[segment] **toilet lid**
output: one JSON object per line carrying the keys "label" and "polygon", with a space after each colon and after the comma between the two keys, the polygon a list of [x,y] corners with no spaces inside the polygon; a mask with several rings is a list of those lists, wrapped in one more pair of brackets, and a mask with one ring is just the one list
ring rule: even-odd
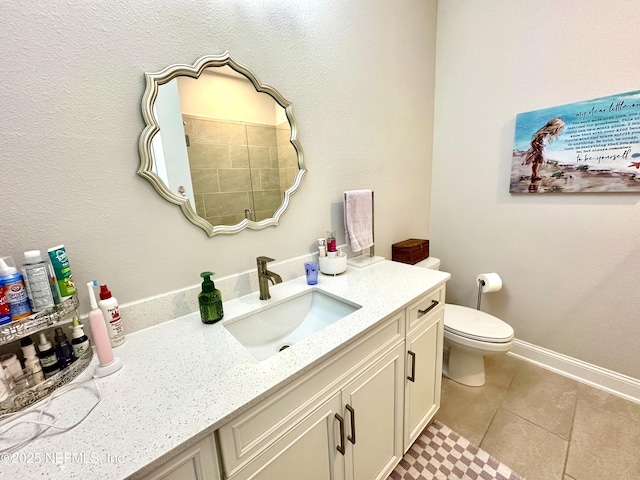
{"label": "toilet lid", "polygon": [[498,318],[484,312],[467,307],[457,305],[445,304],[444,319],[444,326],[445,330],[460,336],[476,340],[494,343],[502,343],[512,341],[514,332],[512,327]]}

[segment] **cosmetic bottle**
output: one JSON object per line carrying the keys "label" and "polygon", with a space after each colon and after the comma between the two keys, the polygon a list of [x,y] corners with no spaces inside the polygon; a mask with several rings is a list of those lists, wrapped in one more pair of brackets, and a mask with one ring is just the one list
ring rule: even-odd
{"label": "cosmetic bottle", "polygon": [[318,241],[318,251],[319,257],[326,257],[327,253],[326,243],[326,239],[324,238],[319,238]]}
{"label": "cosmetic bottle", "polygon": [[59,293],[60,291],[60,300],[62,301],[73,296],[76,292],[66,250],[63,244],[48,249],[48,253],[55,275]]}
{"label": "cosmetic bottle", "polygon": [[200,276],[203,278],[202,286],[202,290],[198,297],[199,306],[202,322],[206,324],[212,324],[222,319],[224,314],[220,291],[216,289],[214,283],[210,277],[215,274],[212,272],[202,272]]}
{"label": "cosmetic bottle", "polygon": [[40,359],[38,358],[35,347],[31,338],[29,337],[23,337],[20,341],[21,348],[24,358],[24,365],[26,370],[29,370],[33,377],[34,383],[41,383],[44,379],[44,375]]}
{"label": "cosmetic bottle", "polygon": [[336,252],[337,250],[337,246],[334,232],[327,232],[327,239],[326,237],[327,245],[327,252]]}
{"label": "cosmetic bottle", "polygon": [[105,320],[102,311],[98,308],[93,287],[98,285],[95,280],[87,283],[91,309],[89,313],[89,323],[91,330],[95,349],[98,356],[99,365],[95,367],[94,374],[95,377],[103,377],[116,372],[122,367],[122,363],[119,358],[114,357]]}
{"label": "cosmetic bottle", "polygon": [[60,368],[58,362],[55,351],[51,344],[47,339],[44,333],[40,333],[39,337],[40,341],[38,348],[40,352],[39,355],[42,367],[42,370],[45,378],[49,378],[59,372]]}
{"label": "cosmetic bottle", "polygon": [[111,347],[116,347],[124,343],[126,339],[119,310],[118,301],[111,293],[106,284],[102,284],[100,287],[100,301],[98,302],[98,306],[102,312],[105,319],[111,345]]}
{"label": "cosmetic bottle", "polygon": [[40,250],[31,250],[24,253],[26,263],[22,265],[22,271],[31,302],[33,312],[39,312],[55,305],[54,297],[52,291],[50,281],[52,275],[54,274],[49,262],[43,261]]}
{"label": "cosmetic bottle", "polygon": [[13,380],[22,374],[22,366],[17,358],[16,354],[11,353],[7,353],[0,356],[0,365],[5,371],[6,376],[12,380]]}
{"label": "cosmetic bottle", "polygon": [[68,367],[75,359],[73,354],[73,350],[71,345],[68,341],[61,327],[57,327],[55,330],[55,335],[54,337],[56,345],[55,348],[56,352],[56,356],[58,359],[59,365],[61,369]]}
{"label": "cosmetic bottle", "polygon": [[0,258],[0,291],[5,297],[6,302],[9,306],[11,321],[19,320],[30,315],[32,311],[23,277],[17,270],[11,256],[5,256]]}
{"label": "cosmetic bottle", "polygon": [[90,344],[89,339],[84,332],[82,323],[80,325],[78,318],[74,316],[73,319],[71,328],[72,330],[72,339],[71,343],[73,351],[74,356],[78,359],[90,348]]}

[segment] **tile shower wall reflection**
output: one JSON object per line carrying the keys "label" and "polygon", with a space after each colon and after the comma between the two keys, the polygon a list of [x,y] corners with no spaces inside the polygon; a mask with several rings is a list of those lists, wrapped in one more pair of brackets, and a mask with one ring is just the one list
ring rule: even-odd
{"label": "tile shower wall reflection", "polygon": [[272,217],[275,211],[282,204],[284,191],[292,185],[298,170],[296,151],[290,143],[290,127],[286,122],[278,126],[247,124],[215,120],[183,114],[186,134],[189,138],[188,153],[197,214],[215,225],[235,225],[245,218],[245,210],[251,210],[250,219],[257,221]]}

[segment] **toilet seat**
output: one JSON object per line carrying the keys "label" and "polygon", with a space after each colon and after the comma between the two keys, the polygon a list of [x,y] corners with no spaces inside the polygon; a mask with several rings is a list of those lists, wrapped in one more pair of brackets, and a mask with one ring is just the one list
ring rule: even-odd
{"label": "toilet seat", "polygon": [[445,304],[444,319],[444,328],[445,332],[472,340],[490,343],[508,343],[513,341],[514,331],[512,327],[498,318],[484,312],[467,307],[450,304]]}

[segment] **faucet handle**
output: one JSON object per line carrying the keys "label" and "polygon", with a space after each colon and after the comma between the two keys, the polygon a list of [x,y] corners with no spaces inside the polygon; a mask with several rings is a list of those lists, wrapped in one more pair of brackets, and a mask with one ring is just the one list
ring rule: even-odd
{"label": "faucet handle", "polygon": [[256,258],[258,264],[265,264],[269,262],[274,261],[275,259],[264,256],[260,256]]}

